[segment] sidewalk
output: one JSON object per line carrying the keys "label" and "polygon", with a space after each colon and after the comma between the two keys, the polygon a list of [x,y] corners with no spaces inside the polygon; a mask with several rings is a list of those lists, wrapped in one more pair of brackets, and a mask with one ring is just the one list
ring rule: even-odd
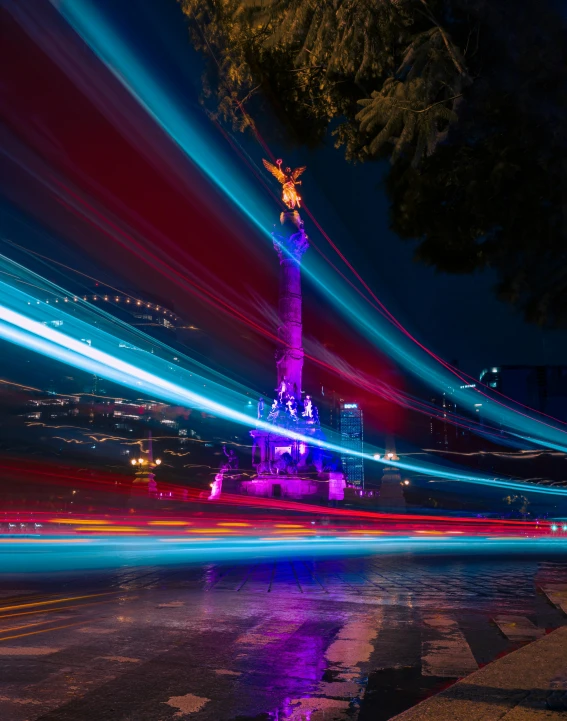
{"label": "sidewalk", "polygon": [[567,717],[567,626],[558,629],[545,637],[485,666],[437,695],[394,717],[392,721],[565,721]]}

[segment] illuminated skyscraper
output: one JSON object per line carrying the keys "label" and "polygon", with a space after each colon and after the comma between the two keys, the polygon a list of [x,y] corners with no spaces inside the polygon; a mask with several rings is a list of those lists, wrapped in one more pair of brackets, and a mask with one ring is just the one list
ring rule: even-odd
{"label": "illuminated skyscraper", "polygon": [[435,416],[431,416],[430,421],[430,430],[431,442],[434,448],[446,451],[455,450],[459,432],[457,426],[452,423],[451,419],[455,414],[457,410],[456,404],[448,394],[443,392],[441,397],[431,398],[431,403],[440,409]]}
{"label": "illuminated skyscraper", "polygon": [[348,482],[357,486],[364,487],[364,465],[362,457],[354,454],[363,452],[363,414],[362,410],[357,403],[352,403],[342,402],[340,410],[340,424],[341,443],[342,447],[353,452],[353,455],[349,455],[348,452],[343,454],[341,458],[344,473]]}

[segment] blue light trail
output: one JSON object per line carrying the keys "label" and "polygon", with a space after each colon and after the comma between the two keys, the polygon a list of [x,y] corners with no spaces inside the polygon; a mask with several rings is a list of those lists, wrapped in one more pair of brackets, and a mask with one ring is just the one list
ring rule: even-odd
{"label": "blue light trail", "polygon": [[[154,340],[79,299],[70,306],[74,314],[38,298],[32,292],[45,299],[46,290],[58,297],[73,296],[5,257],[0,256],[0,272],[11,281],[0,281],[0,338],[133,389],[176,404],[199,408],[250,428],[258,427],[272,432],[279,427],[236,409],[246,407],[249,397],[239,389],[220,382],[220,373],[211,378],[197,372],[191,372],[144,348],[155,346]],[[433,464],[416,464],[375,457],[375,450],[365,453],[348,450],[349,455],[356,455],[367,460],[439,478],[512,490],[550,495],[567,495],[567,488],[554,488],[449,470]],[[327,430],[327,436],[335,441],[316,441],[320,446],[336,453],[345,453],[335,432]],[[295,440],[312,444],[311,438],[283,427],[282,433]],[[171,358],[176,352],[162,344],[160,350]],[[23,283],[26,291],[17,286]]]}
{"label": "blue light trail", "polygon": [[410,535],[393,538],[346,538],[332,537],[303,539],[297,538],[275,538],[271,537],[186,539],[153,536],[148,538],[102,536],[89,539],[75,536],[28,538],[0,537],[0,563],[5,574],[20,574],[73,571],[78,569],[85,571],[117,567],[198,563],[217,561],[250,562],[250,558],[263,559],[309,556],[371,555],[409,553],[420,555],[450,554],[482,556],[493,554],[536,556],[565,555],[565,538],[505,538],[462,536],[458,538],[424,538]]}
{"label": "blue light trail", "polygon": [[[175,95],[167,90],[167,79],[158,77],[144,59],[112,25],[97,6],[89,0],[65,0],[61,2],[52,0],[53,4],[67,21],[184,154],[202,170],[209,178],[271,242],[270,234],[274,216],[273,207],[249,180],[220,149],[213,147]],[[312,254],[304,263],[306,274],[332,304],[370,341],[382,352],[386,352],[403,367],[433,387],[446,393],[460,406],[474,412],[474,401],[482,400],[482,416],[497,427],[501,425],[537,445],[567,452],[567,432],[551,420],[508,404],[475,388],[473,393],[460,387],[458,380],[399,332],[393,332],[390,324],[374,311],[323,262]]]}

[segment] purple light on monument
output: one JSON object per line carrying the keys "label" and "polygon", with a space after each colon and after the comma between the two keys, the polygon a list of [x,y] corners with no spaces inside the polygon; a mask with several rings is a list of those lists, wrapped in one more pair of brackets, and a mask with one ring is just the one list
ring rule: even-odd
{"label": "purple light on monument", "polygon": [[337,462],[324,453],[325,438],[321,428],[317,409],[308,393],[303,399],[302,378],[304,355],[302,344],[302,315],[301,260],[309,244],[299,212],[300,199],[294,187],[301,183],[297,179],[306,168],[280,170],[281,160],[275,166],[264,159],[264,166],[283,184],[282,199],[288,209],[280,214],[280,223],[274,227],[272,235],[280,266],[278,312],[278,346],[276,351],[277,381],[276,395],[264,422],[264,397],[260,398],[258,404],[258,425],[249,433],[253,439],[252,462],[257,476],[239,482],[239,489],[247,494],[289,498],[301,498],[327,495],[328,500],[344,500],[345,476],[337,470]]}
{"label": "purple light on monument", "polygon": [[280,217],[281,228],[274,233],[274,247],[277,251],[280,263],[280,279],[278,313],[280,321],[278,334],[281,344],[277,352],[277,375],[278,387],[284,382],[296,399],[301,397],[302,385],[302,373],[304,353],[302,345],[302,304],[301,281],[301,259],[308,246],[308,242],[299,213],[295,210],[283,212]]}

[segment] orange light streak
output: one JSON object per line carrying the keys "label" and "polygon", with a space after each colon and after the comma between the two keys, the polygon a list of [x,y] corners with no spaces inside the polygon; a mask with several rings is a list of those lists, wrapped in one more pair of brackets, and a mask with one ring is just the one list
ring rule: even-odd
{"label": "orange light streak", "polygon": [[64,524],[75,525],[96,525],[98,526],[108,524],[112,524],[114,521],[104,520],[80,519],[54,518],[48,520],[48,522]]}
{"label": "orange light streak", "polygon": [[230,529],[224,528],[199,528],[197,529],[188,529],[186,533],[190,533],[209,534],[207,533],[216,534],[229,534],[235,532]]}
{"label": "orange light streak", "polygon": [[73,623],[45,629],[35,631],[22,634],[7,636],[0,638],[0,642],[14,639],[21,638],[48,632],[53,631],[59,630],[67,628],[81,625],[85,625],[86,621],[82,621]]}
{"label": "orange light streak", "polygon": [[64,603],[68,601],[73,601],[117,594],[119,592],[114,591],[112,592],[106,592],[73,597],[55,599],[46,601],[42,601],[29,603],[0,607],[0,612],[8,611],[23,608],[29,608],[37,606],[50,605],[58,603]]}
{"label": "orange light streak", "polygon": [[75,604],[59,608],[43,609],[37,609],[33,611],[28,611],[11,614],[5,614],[0,616],[0,620],[17,617],[39,614],[55,613],[62,612],[66,610],[76,609],[113,603],[115,599],[109,599],[109,600],[93,602],[89,603]]}
{"label": "orange light streak", "polygon": [[77,527],[76,526],[75,530],[80,531],[85,531],[98,532],[110,535],[116,532],[121,533],[125,532],[128,533],[144,533],[144,529],[140,527],[130,526],[115,526],[114,525],[110,526],[97,527],[93,526]]}
{"label": "orange light streak", "polygon": [[26,624],[14,627],[0,629],[0,634],[2,634],[10,632],[24,629],[51,623],[55,621],[52,619],[47,619],[47,620],[31,623]]}

